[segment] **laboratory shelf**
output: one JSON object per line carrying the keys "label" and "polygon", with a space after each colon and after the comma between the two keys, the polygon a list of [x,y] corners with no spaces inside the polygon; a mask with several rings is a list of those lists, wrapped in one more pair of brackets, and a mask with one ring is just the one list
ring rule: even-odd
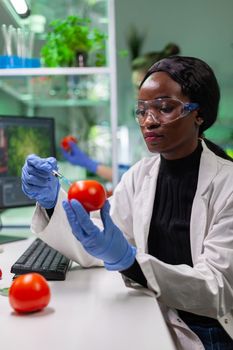
{"label": "laboratory shelf", "polygon": [[99,107],[109,105],[109,101],[105,100],[100,101],[79,99],[71,99],[61,100],[57,99],[53,100],[52,99],[48,100],[35,100],[27,101],[27,104],[36,107],[36,106],[43,107],[93,107]]}
{"label": "laboratory shelf", "polygon": [[63,67],[59,67],[57,68],[12,68],[0,69],[0,76],[6,76],[4,77],[15,76],[44,76],[63,75],[61,76],[68,75],[72,75],[70,76],[79,75],[88,75],[105,74],[109,74],[110,72],[110,68],[108,67],[77,67],[71,68],[67,67],[61,68]]}

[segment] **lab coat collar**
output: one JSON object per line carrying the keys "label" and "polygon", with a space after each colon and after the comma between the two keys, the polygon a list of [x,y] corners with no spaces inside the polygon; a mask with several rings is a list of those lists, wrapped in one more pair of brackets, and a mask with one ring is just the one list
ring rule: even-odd
{"label": "lab coat collar", "polygon": [[139,242],[138,241],[139,246],[142,250],[142,252],[147,252],[147,243],[150,225],[154,202],[156,188],[157,180],[160,164],[160,157],[156,157],[155,160],[154,166],[150,169],[149,173],[145,176],[144,181],[142,185],[142,189],[143,197],[148,199],[143,203],[142,209],[143,213],[142,218],[143,223],[142,224],[143,231],[143,235],[140,234],[138,238]]}
{"label": "lab coat collar", "polygon": [[211,183],[217,173],[217,166],[216,155],[211,151],[207,147],[203,140],[202,142],[203,151],[201,158],[198,179],[198,183],[196,192],[193,203],[191,215],[190,230],[190,238],[192,258],[194,265],[197,260],[203,249],[203,241],[205,237],[206,233],[207,215],[208,197],[210,192],[208,190]]}
{"label": "lab coat collar", "polygon": [[203,196],[206,192],[211,182],[216,175],[217,173],[217,165],[216,156],[211,150],[210,151],[203,140],[202,143],[203,151],[202,153],[200,163],[199,173],[198,184],[196,193]]}

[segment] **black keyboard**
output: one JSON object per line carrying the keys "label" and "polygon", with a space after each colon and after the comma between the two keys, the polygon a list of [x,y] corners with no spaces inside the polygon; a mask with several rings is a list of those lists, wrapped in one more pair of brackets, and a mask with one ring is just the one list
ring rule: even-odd
{"label": "black keyboard", "polygon": [[70,260],[38,238],[32,242],[32,243],[12,266],[10,271],[16,275],[19,275],[32,272],[36,272],[41,274],[48,280],[65,280],[67,271],[70,264]]}

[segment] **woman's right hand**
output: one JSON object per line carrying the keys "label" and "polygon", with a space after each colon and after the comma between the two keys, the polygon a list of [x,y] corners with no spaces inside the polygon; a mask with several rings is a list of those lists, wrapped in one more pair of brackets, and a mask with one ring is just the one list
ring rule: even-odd
{"label": "woman's right hand", "polygon": [[56,159],[52,157],[46,158],[41,158],[33,154],[32,154],[27,157],[24,165],[22,169],[22,189],[25,194],[31,199],[36,200],[43,208],[49,209],[55,207],[57,200],[59,190],[60,186],[58,178],[52,174],[52,170],[57,170],[57,163]]}

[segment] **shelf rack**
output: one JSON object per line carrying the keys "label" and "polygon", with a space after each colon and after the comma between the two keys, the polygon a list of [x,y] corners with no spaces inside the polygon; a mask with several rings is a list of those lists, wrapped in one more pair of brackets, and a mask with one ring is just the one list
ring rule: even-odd
{"label": "shelf rack", "polygon": [[85,75],[106,74],[110,74],[111,70],[110,67],[84,67],[80,68],[80,67],[71,68],[67,67],[62,68],[58,67],[60,68],[14,68],[0,69],[0,77],[27,76],[53,76],[62,75],[60,76],[68,75],[72,76],[79,75]]}
{"label": "shelf rack", "polygon": [[[109,75],[110,93],[109,104],[110,102],[110,117],[112,141],[112,157],[113,179],[113,187],[115,187],[118,181],[118,168],[117,145],[117,126],[118,122],[117,97],[116,58],[115,22],[115,0],[107,0],[107,4],[108,8],[107,12],[108,22],[108,36],[109,40],[108,49],[108,57],[109,67],[96,67],[54,68],[20,68],[0,69],[0,78],[20,77],[47,76],[69,76],[88,75],[103,74]],[[17,92],[12,90],[7,91],[10,95],[20,99],[20,97]],[[68,102],[64,100],[58,103],[62,106],[62,103],[74,105],[79,103],[78,101],[74,102]],[[33,105],[33,98],[31,101],[27,98],[23,101]],[[85,102],[80,100],[80,103],[95,103],[90,100]],[[4,83],[1,88],[4,90]],[[100,101],[99,103],[104,103],[104,101]],[[46,103],[51,103],[47,101]]]}

